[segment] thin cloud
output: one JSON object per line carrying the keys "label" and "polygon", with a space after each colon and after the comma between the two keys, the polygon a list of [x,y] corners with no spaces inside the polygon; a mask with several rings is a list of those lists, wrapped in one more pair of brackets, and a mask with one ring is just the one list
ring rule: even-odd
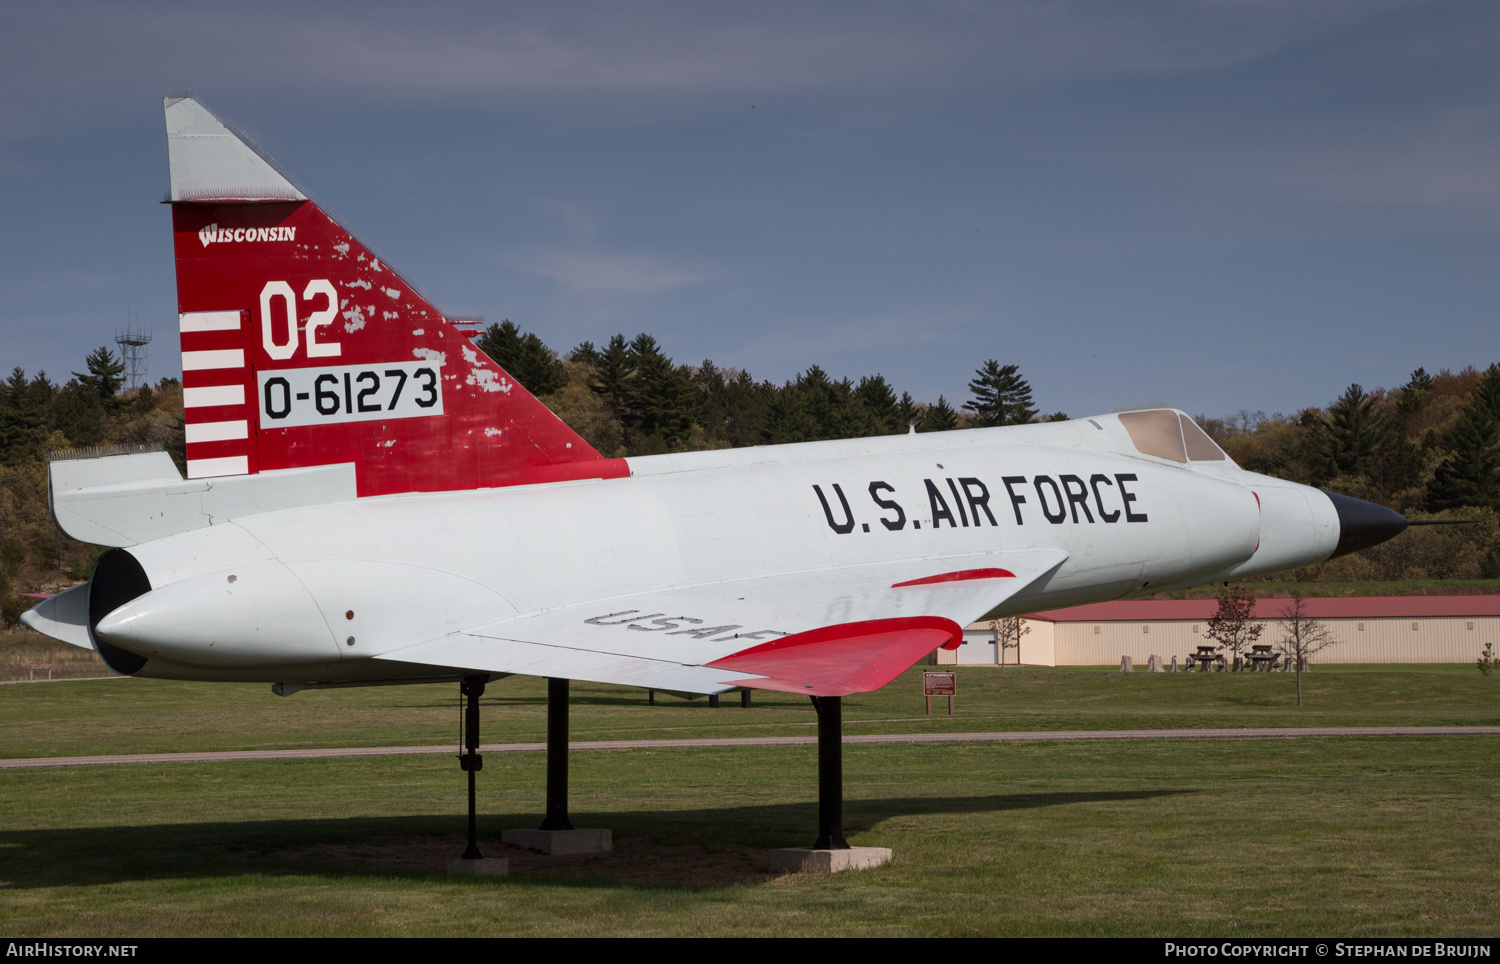
{"label": "thin cloud", "polygon": [[555,282],[571,293],[591,297],[646,297],[701,283],[707,279],[704,273],[673,264],[658,256],[638,253],[572,252],[539,248],[506,260],[514,269]]}
{"label": "thin cloud", "polygon": [[1451,108],[1438,116],[1399,130],[1352,129],[1309,134],[1295,144],[1280,144],[1251,169],[1241,172],[1248,179],[1263,179],[1271,183],[1330,201],[1367,207],[1406,206],[1459,210],[1472,214],[1475,204],[1493,210],[1500,200],[1500,112],[1487,108]]}
{"label": "thin cloud", "polygon": [[177,4],[123,5],[62,0],[45,5],[13,5],[0,16],[0,79],[9,94],[0,114],[13,137],[21,128],[53,127],[72,113],[93,114],[150,87],[163,91],[185,84],[242,91],[326,90],[420,99],[452,93],[654,92],[694,98],[728,92],[953,89],[998,83],[1024,85],[1112,75],[1164,74],[1213,70],[1266,57],[1322,34],[1350,27],[1414,0],[1307,3],[1302,0],[1203,3],[1177,0],[1132,5],[1024,0],[992,4],[761,4],[746,8],[684,4],[427,4],[416,8],[391,4],[210,6]]}
{"label": "thin cloud", "polygon": [[1500,205],[1500,107],[1482,103],[1390,118],[1384,125],[1365,117],[1315,116],[1306,120],[1246,121],[1238,129],[1207,138],[1192,130],[1157,127],[1147,136],[1113,142],[1109,162],[1117,168],[1127,164],[1139,170],[1174,171],[1182,178],[1230,186],[1236,191],[1260,188],[1270,197],[1355,209],[1419,211],[1440,222],[1491,221]]}

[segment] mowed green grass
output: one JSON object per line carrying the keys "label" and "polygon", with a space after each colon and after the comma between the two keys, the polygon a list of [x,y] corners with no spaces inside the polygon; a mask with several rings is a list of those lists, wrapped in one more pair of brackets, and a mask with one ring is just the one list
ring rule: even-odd
{"label": "mowed green grass", "polygon": [[[1319,667],[1303,677],[1305,706],[1296,707],[1295,680],[1291,674],[1122,674],[1107,668],[1026,668],[960,667],[955,716],[946,715],[946,700],[935,700],[933,716],[925,716],[918,666],[878,692],[845,698],[845,733],[879,733],[1261,726],[1500,725],[1500,682],[1464,665],[1352,665]],[[215,684],[117,679],[0,686],[0,757],[315,747],[458,744],[460,716],[457,684],[304,691],[281,699],[265,684]],[[808,700],[788,694],[756,693],[752,709],[740,709],[737,693],[726,695],[720,707],[658,695],[658,706],[647,706],[643,690],[575,683],[571,711],[574,740],[815,734],[815,718]],[[525,676],[492,682],[482,700],[484,742],[532,742],[545,740],[546,682]]]}
{"label": "mowed green grass", "polygon": [[[543,754],[489,754],[479,780],[484,850],[513,859],[510,879],[450,880],[440,870],[463,846],[466,779],[449,755],[0,771],[0,927],[24,935],[884,934],[1295,935],[1488,935],[1500,928],[1500,822],[1494,818],[1500,737],[1434,737],[846,747],[846,827],[853,843],[894,848],[892,866],[828,878],[765,872],[764,849],[809,843],[816,829],[814,747],[578,751],[571,756],[574,822],[613,829],[619,846],[613,855],[545,859],[498,845],[499,830],[536,824],[545,799]],[[917,668],[881,692],[846,700],[848,733],[1185,726],[1497,724],[1500,720],[1500,683],[1463,666],[1320,667],[1304,678],[1305,707],[1297,708],[1290,675],[1118,673],[1101,669],[959,669],[958,716],[923,715]],[[0,686],[0,756],[457,742],[456,686],[303,692],[281,700],[266,687],[121,681]],[[574,684],[574,739],[813,733],[807,701],[762,693],[750,710],[663,698],[651,708],[637,691]],[[484,698],[485,741],[541,740],[545,715],[544,683],[519,677],[494,683]]]}
{"label": "mowed green grass", "polygon": [[[815,753],[803,747],[582,752],[573,755],[573,807],[579,825],[611,827],[621,845],[617,853],[587,858],[514,857],[516,875],[496,880],[447,879],[440,867],[463,847],[464,778],[450,758],[424,757],[52,769],[0,772],[0,928],[17,935],[1008,935],[1493,935],[1500,926],[1500,827],[1493,814],[1500,776],[1493,737],[1425,737],[1228,741],[850,747],[846,752],[846,826],[854,843],[894,848],[890,867],[832,877],[767,874],[760,865],[763,848],[808,842],[815,827]],[[544,797],[541,754],[490,755],[480,776],[483,846],[491,856],[508,853],[493,840],[504,827],[534,825]]]}

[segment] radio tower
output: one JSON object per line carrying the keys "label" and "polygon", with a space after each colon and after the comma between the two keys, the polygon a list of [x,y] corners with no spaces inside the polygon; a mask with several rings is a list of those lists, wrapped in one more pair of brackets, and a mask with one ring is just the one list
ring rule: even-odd
{"label": "radio tower", "polygon": [[146,381],[147,371],[147,357],[146,346],[150,343],[152,336],[150,332],[141,330],[137,319],[134,323],[128,323],[123,332],[117,332],[115,340],[120,347],[128,381],[127,386],[128,391],[135,391]]}

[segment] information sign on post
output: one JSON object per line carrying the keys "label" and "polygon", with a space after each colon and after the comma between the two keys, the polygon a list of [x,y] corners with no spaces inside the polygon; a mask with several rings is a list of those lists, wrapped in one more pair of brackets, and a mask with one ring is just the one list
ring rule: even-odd
{"label": "information sign on post", "polygon": [[927,715],[931,715],[932,697],[937,696],[946,696],[948,700],[948,708],[950,717],[954,712],[954,698],[956,694],[956,672],[924,672],[923,681]]}

